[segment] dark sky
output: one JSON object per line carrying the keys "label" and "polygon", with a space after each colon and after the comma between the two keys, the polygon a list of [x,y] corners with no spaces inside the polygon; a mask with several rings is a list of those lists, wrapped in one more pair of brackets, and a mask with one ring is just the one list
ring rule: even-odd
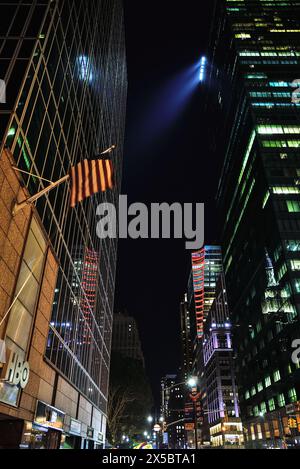
{"label": "dark sky", "polygon": [[[208,155],[208,142],[205,116],[202,109],[204,85],[194,84],[199,72],[199,62],[207,47],[210,18],[205,2],[198,0],[187,0],[183,2],[168,0],[125,0],[125,14],[128,79],[129,83],[122,194],[127,194],[130,202],[143,202],[148,205],[152,202],[205,202],[205,241],[212,244],[215,240],[215,216],[214,199],[217,181],[217,162]],[[178,240],[120,240],[117,272],[116,309],[125,309],[138,321],[147,370],[156,399],[163,374],[177,372],[180,361],[180,342],[179,303],[185,292],[190,268],[190,251],[185,250],[184,241]]]}

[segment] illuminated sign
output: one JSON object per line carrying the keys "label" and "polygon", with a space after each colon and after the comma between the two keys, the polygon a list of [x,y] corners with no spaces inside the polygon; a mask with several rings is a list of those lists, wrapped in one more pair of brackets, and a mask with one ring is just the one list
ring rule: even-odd
{"label": "illuminated sign", "polygon": [[94,429],[90,427],[88,427],[87,430],[87,438],[93,439],[94,435]]}
{"label": "illuminated sign", "polygon": [[4,381],[14,386],[22,387],[20,389],[24,389],[28,383],[30,371],[29,364],[28,362],[23,360],[18,353],[8,350],[9,358],[8,362],[4,368],[5,376]]}
{"label": "illuminated sign", "polygon": [[64,418],[65,414],[61,411],[45,403],[38,401],[37,404],[36,412],[34,421],[39,425],[46,427],[54,428],[62,431],[63,429]]}
{"label": "illuminated sign", "polygon": [[70,425],[70,429],[69,433],[71,433],[77,435],[81,435],[81,422],[71,418]]}
{"label": "illuminated sign", "polygon": [[185,423],[185,429],[186,431],[190,431],[194,430],[194,423]]}
{"label": "illuminated sign", "polygon": [[192,266],[193,278],[194,294],[195,308],[196,318],[197,334],[198,338],[203,338],[204,313],[204,285],[205,263],[205,250],[204,248],[199,251],[192,253]]}
{"label": "illuminated sign", "polygon": [[4,80],[0,79],[0,103],[5,104],[6,102],[6,85]]}

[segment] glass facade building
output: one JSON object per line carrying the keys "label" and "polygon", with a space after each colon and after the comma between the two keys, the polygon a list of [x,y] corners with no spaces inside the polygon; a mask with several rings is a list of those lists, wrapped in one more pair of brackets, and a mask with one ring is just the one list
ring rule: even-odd
{"label": "glass facade building", "polygon": [[0,77],[6,83],[6,103],[0,104],[0,130],[1,152],[4,147],[9,149],[18,168],[34,175],[22,174],[22,182],[32,196],[48,185],[48,181],[55,181],[67,174],[72,166],[81,160],[96,158],[99,153],[114,144],[117,148],[112,153],[115,181],[115,190],[95,195],[79,204],[73,209],[69,209],[69,181],[39,199],[36,203],[36,210],[58,261],[59,270],[45,355],[45,360],[105,416],[107,400],[111,344],[117,243],[117,239],[99,239],[96,234],[96,207],[101,202],[111,202],[117,205],[120,190],[127,86],[127,81],[122,2],[106,0],[57,0],[33,1],[14,1],[0,4]]}
{"label": "glass facade building", "polygon": [[199,251],[192,253],[192,264],[193,286],[195,310],[197,330],[197,336],[200,340],[203,336],[203,327],[210,308],[214,300],[215,294],[216,281],[223,269],[221,248],[218,246],[212,246],[206,245]]}
{"label": "glass facade building", "polygon": [[209,428],[209,435],[212,446],[229,448],[243,445],[243,435],[242,424],[239,414],[239,408],[237,388],[235,372],[235,364],[232,337],[232,328],[228,304],[224,274],[221,274],[217,282],[215,298],[208,315],[204,330],[203,348],[204,366],[204,371],[206,387],[206,402],[207,424]]}
{"label": "glass facade building", "polygon": [[[292,436],[288,423],[285,406],[300,400],[300,375],[299,364],[292,361],[292,341],[300,336],[300,297],[299,293],[300,269],[300,188],[299,184],[300,152],[300,108],[299,97],[295,84],[299,78],[300,48],[300,1],[278,1],[230,0],[214,2],[215,14],[213,23],[209,55],[209,102],[215,111],[211,123],[211,138],[216,141],[217,151],[223,161],[217,197],[220,220],[220,241],[222,245],[229,304],[235,328],[235,338],[242,419],[248,422],[248,444],[280,444],[285,435]],[[300,419],[297,413],[299,431]]]}

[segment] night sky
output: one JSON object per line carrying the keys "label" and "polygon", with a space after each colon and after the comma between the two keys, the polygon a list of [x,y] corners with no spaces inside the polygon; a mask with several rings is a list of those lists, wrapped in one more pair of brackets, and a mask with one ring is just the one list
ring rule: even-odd
{"label": "night sky", "polygon": [[[216,241],[215,205],[214,200],[218,178],[219,162],[207,154],[210,147],[206,125],[206,117],[203,113],[203,84],[198,83],[200,58],[206,53],[210,23],[210,13],[200,0],[187,0],[183,3],[170,0],[125,0],[125,17],[128,77],[129,81],[122,193],[128,195],[129,202],[144,202],[149,206],[151,202],[205,202],[205,242],[209,244]],[[184,240],[119,240],[115,310],[127,310],[138,322],[146,364],[147,373],[158,405],[160,379],[164,374],[177,372],[180,361],[180,333],[179,304],[185,292],[190,268],[190,251],[185,250]]]}

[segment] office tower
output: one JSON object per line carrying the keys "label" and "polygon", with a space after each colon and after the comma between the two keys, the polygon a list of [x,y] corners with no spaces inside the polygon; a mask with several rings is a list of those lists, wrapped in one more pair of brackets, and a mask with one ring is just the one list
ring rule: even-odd
{"label": "office tower", "polygon": [[215,299],[210,309],[204,329],[203,349],[204,361],[204,369],[206,388],[206,405],[203,412],[207,414],[207,419],[209,430],[209,435],[212,446],[218,447],[229,448],[243,445],[243,434],[242,423],[239,414],[238,394],[235,375],[232,339],[232,328],[227,300],[226,289],[224,275],[221,274],[217,283]]}
{"label": "office tower", "polygon": [[184,414],[183,403],[185,382],[181,382],[176,374],[167,374],[161,381],[161,390],[162,396],[161,411],[166,427],[164,442],[167,443],[170,449],[183,449],[185,446]]}
{"label": "office tower", "polygon": [[[191,314],[194,317],[190,320],[194,322],[195,333],[193,343],[192,374],[198,377],[198,386],[201,397],[199,404],[203,409],[206,405],[206,388],[203,357],[203,336],[205,323],[211,306],[215,298],[216,286],[217,281],[223,269],[221,246],[206,245],[200,250],[192,253],[192,271],[189,279],[188,292],[188,300],[191,307]],[[198,437],[198,441],[209,441],[209,435],[207,421],[207,415],[200,412],[198,421],[199,432],[197,428]],[[186,413],[189,414],[188,408],[191,408],[191,401],[189,395],[186,393]],[[189,431],[187,439],[191,439]]]}
{"label": "office tower", "polygon": [[144,367],[144,358],[142,350],[141,345],[137,324],[134,318],[126,314],[124,314],[120,313],[114,314],[113,324],[112,347],[112,352],[117,352],[121,354],[125,357],[131,358],[136,360],[140,360]]}
{"label": "office tower", "polygon": [[211,306],[215,298],[216,283],[223,269],[221,246],[212,246],[206,245],[199,251],[192,253],[192,277],[189,281],[189,285],[192,281],[192,292],[194,299],[190,301],[194,308],[194,316],[193,320],[196,325],[196,332],[193,347],[193,373],[199,376],[200,385],[204,391],[203,370],[203,355],[202,346],[204,326]]}
{"label": "office tower", "polygon": [[187,381],[192,372],[192,367],[193,361],[192,357],[193,351],[193,336],[190,311],[189,312],[187,295],[186,293],[182,302],[181,300],[180,307],[181,335],[182,362],[181,371],[182,369],[182,381]]}
{"label": "office tower", "polygon": [[[50,1],[6,2],[0,4],[1,25],[0,76],[6,83],[6,103],[0,104],[1,226],[0,303],[1,375],[0,396],[0,447],[73,447],[103,447],[105,439],[117,239],[99,239],[96,234],[96,208],[100,202],[117,202],[120,188],[127,84],[124,39],[122,1],[93,1],[79,0],[75,2],[64,0],[54,2]],[[75,208],[69,209],[69,181],[63,184],[12,215],[15,200],[20,202],[67,174],[72,166],[81,160],[95,158],[112,144],[117,146],[111,155],[115,176],[115,189],[91,197],[78,204]],[[23,366],[23,381],[19,380],[13,366]],[[17,166],[23,173],[16,172],[11,166]]]}
{"label": "office tower", "polygon": [[192,253],[192,268],[193,282],[194,298],[197,333],[198,340],[203,337],[203,327],[210,307],[214,300],[216,282],[219,275],[222,270],[222,259],[221,248],[218,246],[210,246],[206,245],[199,251]]}
{"label": "office tower", "polygon": [[247,429],[247,446],[285,446],[285,436],[299,443],[299,427],[294,431],[289,426],[287,408],[300,421],[297,403],[300,398],[299,363],[292,360],[293,340],[299,338],[300,278],[300,203],[299,168],[300,120],[298,96],[294,81],[299,79],[300,30],[299,25],[300,3],[296,1],[261,1],[216,1],[208,61],[208,109],[213,109],[211,116],[212,143],[220,160],[223,164],[217,193],[220,227],[220,240],[222,247],[229,305],[235,330],[235,343],[237,350],[237,373],[242,419]]}

